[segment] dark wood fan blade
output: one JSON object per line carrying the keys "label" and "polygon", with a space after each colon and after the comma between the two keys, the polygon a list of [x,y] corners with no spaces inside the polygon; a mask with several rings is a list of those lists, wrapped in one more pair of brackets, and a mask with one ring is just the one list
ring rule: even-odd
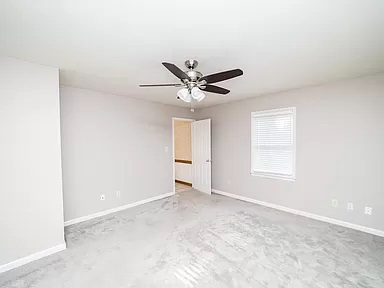
{"label": "dark wood fan blade", "polygon": [[[220,94],[224,94],[224,95],[229,93],[230,91],[230,90],[220,87],[213,85],[211,85],[207,84],[202,87],[201,87],[203,91],[215,93]],[[203,87],[205,86],[205,88]]]}
{"label": "dark wood fan blade", "polygon": [[243,75],[243,71],[240,69],[233,69],[235,70],[230,70],[213,74],[204,76],[199,79],[199,82],[205,80],[207,84],[215,83],[230,79]]}
{"label": "dark wood fan blade", "polygon": [[184,86],[183,84],[140,84],[139,87],[179,87]]}
{"label": "dark wood fan blade", "polygon": [[172,73],[177,77],[182,80],[190,80],[189,76],[179,68],[175,65],[171,63],[163,62],[162,64]]}

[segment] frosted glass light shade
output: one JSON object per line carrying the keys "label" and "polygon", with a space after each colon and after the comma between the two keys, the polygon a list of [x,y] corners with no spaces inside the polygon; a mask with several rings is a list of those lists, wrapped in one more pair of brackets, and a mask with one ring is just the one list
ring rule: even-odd
{"label": "frosted glass light shade", "polygon": [[182,89],[181,89],[177,92],[177,96],[183,101],[189,103],[191,102],[191,95],[188,90],[189,89],[184,88]]}
{"label": "frosted glass light shade", "polygon": [[199,102],[203,100],[205,98],[205,94],[197,87],[193,87],[191,91],[192,97]]}

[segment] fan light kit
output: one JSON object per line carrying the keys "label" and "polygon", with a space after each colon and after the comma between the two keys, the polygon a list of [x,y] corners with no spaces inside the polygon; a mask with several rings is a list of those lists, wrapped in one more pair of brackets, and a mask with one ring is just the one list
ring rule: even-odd
{"label": "fan light kit", "polygon": [[165,62],[162,63],[170,72],[180,79],[181,83],[175,84],[152,84],[138,85],[141,87],[184,87],[177,92],[177,98],[187,103],[191,103],[192,99],[193,99],[199,102],[203,100],[206,96],[204,92],[208,92],[225,95],[231,91],[211,84],[234,78],[243,75],[243,71],[239,69],[230,70],[209,75],[203,76],[204,75],[195,69],[198,65],[198,61],[194,60],[188,60],[184,63],[189,70],[183,71],[174,64]]}
{"label": "fan light kit", "polygon": [[186,88],[184,88],[180,89],[177,93],[178,99],[180,99],[184,101],[185,102],[190,103],[192,99],[192,98],[198,101],[198,102],[202,101],[205,97],[205,94],[197,87],[193,87],[190,91]]}

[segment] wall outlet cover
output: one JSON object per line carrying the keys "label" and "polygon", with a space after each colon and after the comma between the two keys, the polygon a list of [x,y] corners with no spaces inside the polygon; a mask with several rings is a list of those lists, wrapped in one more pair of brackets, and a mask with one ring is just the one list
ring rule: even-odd
{"label": "wall outlet cover", "polygon": [[366,206],[365,209],[365,214],[368,215],[372,215],[372,207]]}
{"label": "wall outlet cover", "polygon": [[104,201],[105,199],[105,195],[101,195],[100,198],[100,200]]}
{"label": "wall outlet cover", "polygon": [[336,199],[332,199],[332,206],[334,207],[338,207],[338,200]]}
{"label": "wall outlet cover", "polygon": [[353,208],[353,203],[350,202],[349,204],[348,202],[347,209],[352,211],[354,207]]}
{"label": "wall outlet cover", "polygon": [[116,196],[119,197],[121,196],[121,191],[117,190],[116,192]]}

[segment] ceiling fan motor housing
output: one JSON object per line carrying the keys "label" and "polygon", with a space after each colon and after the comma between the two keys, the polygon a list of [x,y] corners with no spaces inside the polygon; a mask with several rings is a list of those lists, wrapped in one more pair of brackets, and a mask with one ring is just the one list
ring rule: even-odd
{"label": "ceiling fan motor housing", "polygon": [[202,73],[198,72],[200,71],[192,70],[187,70],[189,71],[185,71],[185,72],[189,77],[191,80],[191,81],[195,82],[200,78],[202,77]]}
{"label": "ceiling fan motor housing", "polygon": [[[189,76],[190,80],[190,81],[187,80],[183,82],[186,84],[188,84],[191,82],[196,82],[204,75],[198,71],[194,70],[198,65],[198,61],[196,60],[191,59],[185,61],[185,66],[190,70],[185,71],[185,73]],[[195,84],[197,83],[192,83]],[[196,85],[191,85],[194,86]]]}

